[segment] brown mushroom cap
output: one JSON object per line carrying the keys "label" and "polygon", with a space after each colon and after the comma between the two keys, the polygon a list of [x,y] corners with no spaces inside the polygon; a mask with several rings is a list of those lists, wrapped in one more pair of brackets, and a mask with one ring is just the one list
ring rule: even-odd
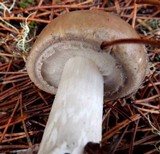
{"label": "brown mushroom cap", "polygon": [[127,23],[115,15],[101,11],[84,11],[76,11],[64,14],[55,19],[45,27],[34,44],[28,58],[27,65],[27,70],[30,77],[35,84],[41,89],[47,92],[54,94],[56,93],[63,69],[64,66],[67,60],[75,56],[84,56],[90,59],[95,62],[100,71],[104,77],[105,92],[105,96],[110,99],[114,99],[127,96],[131,94],[137,90],[142,82],[145,76],[147,63],[147,58],[145,49],[143,45],[135,44],[124,44],[116,45],[107,49],[103,51],[100,48],[101,43],[108,40],[109,41],[117,39],[126,38],[139,38],[139,37],[133,28]]}

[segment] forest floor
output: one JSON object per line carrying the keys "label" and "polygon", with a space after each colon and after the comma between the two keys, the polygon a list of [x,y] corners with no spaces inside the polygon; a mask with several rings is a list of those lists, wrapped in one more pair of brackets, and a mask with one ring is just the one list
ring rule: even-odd
{"label": "forest floor", "polygon": [[[67,12],[78,10],[101,10],[115,14],[116,14],[131,25],[139,34],[141,38],[154,41],[158,44],[160,40],[160,0],[52,0],[6,0],[0,0],[0,153],[3,154],[16,153],[30,150],[35,154],[39,146],[52,104],[53,100],[53,95],[48,94],[38,89],[31,81],[28,76],[25,66],[26,60],[32,45],[44,27],[58,16]],[[146,43],[147,54],[149,59],[148,72],[143,83],[135,95],[133,99],[120,99],[113,101],[109,100],[105,100],[104,104],[103,127],[103,138],[99,149],[99,145],[95,144],[88,144],[85,149],[88,154],[105,154],[109,153],[138,154],[156,154],[160,153],[160,47],[152,45]]]}

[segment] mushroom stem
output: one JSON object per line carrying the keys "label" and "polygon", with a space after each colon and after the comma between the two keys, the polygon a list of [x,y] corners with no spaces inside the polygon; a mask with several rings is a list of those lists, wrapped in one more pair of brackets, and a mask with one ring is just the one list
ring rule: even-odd
{"label": "mushroom stem", "polygon": [[86,143],[90,141],[95,142],[99,142],[102,137],[102,121],[103,99],[103,78],[96,65],[90,60],[86,58],[82,57],[75,57],[68,60],[65,65],[57,93],[52,107],[46,127],[44,133],[38,154],[83,154],[83,150]]}

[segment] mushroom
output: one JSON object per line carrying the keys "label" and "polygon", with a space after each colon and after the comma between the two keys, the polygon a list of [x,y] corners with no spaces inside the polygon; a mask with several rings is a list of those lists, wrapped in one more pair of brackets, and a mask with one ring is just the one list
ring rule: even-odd
{"label": "mushroom", "polygon": [[51,94],[56,94],[47,124],[44,132],[39,151],[39,154],[82,154],[84,146],[89,142],[99,142],[102,138],[102,124],[103,98],[112,99],[112,100],[128,96],[136,92],[145,77],[147,62],[146,52],[144,46],[132,43],[130,44],[120,44],[112,46],[104,50],[101,50],[100,46],[103,41],[109,41],[124,38],[139,38],[138,34],[135,31],[130,25],[115,15],[101,11],[82,10],[80,11],[75,11],[61,15],[48,24],[41,33],[33,46],[27,61],[27,70],[30,77],[37,87]]}

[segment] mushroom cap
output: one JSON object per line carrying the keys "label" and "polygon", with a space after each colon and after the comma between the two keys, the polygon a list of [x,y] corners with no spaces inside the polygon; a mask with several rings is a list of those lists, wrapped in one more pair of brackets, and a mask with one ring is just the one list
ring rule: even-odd
{"label": "mushroom cap", "polygon": [[144,78],[146,73],[147,61],[146,51],[144,46],[142,45],[131,43],[133,44],[121,44],[112,46],[102,51],[100,48],[101,43],[104,41],[108,41],[125,38],[139,38],[138,34],[135,31],[130,25],[117,16],[112,14],[101,11],[81,10],[83,11],[77,11],[71,12],[61,15],[48,24],[41,33],[38,37],[33,46],[29,56],[27,60],[27,65],[26,65],[28,73],[32,81],[41,89],[49,93],[54,94],[56,93],[63,69],[64,66],[67,60],[75,56],[83,56],[88,58],[94,62],[97,66],[104,77],[105,97],[109,99],[116,99],[122,97],[128,96],[135,92],[141,84]]}

